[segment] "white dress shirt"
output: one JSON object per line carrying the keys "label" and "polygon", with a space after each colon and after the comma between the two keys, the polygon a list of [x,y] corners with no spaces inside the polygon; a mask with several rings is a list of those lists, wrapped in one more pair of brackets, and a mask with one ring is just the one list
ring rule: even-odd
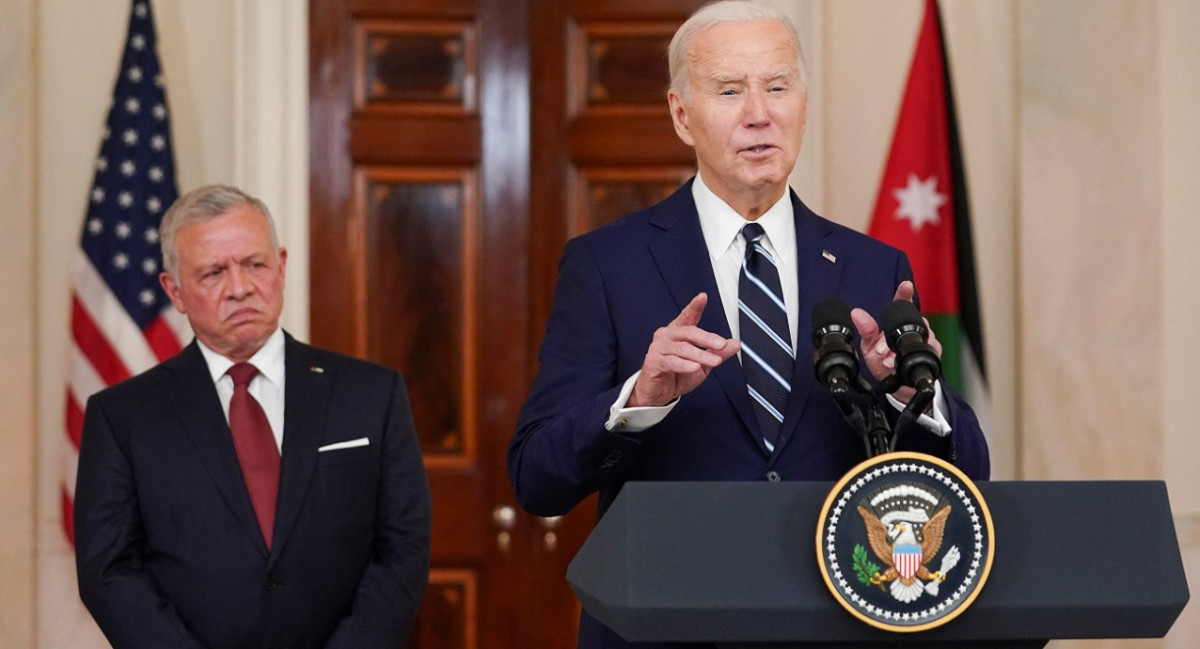
{"label": "white dress shirt", "polygon": [[[285,368],[284,336],[282,329],[277,329],[248,361],[260,371],[250,382],[247,390],[259,403],[265,413],[273,433],[278,450],[282,448],[284,416]],[[210,349],[202,342],[197,340],[215,385],[227,423],[234,387],[232,378],[226,373],[234,363],[225,357]]]}

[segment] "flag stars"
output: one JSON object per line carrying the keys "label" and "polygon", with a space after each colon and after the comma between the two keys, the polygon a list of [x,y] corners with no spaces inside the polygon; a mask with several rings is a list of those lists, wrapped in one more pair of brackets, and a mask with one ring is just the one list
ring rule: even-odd
{"label": "flag stars", "polygon": [[128,256],[123,253],[119,253],[114,256],[112,260],[113,266],[119,270],[125,270],[129,265],[129,261]]}
{"label": "flag stars", "polygon": [[130,160],[126,160],[121,163],[120,168],[122,174],[126,177],[132,177],[136,172],[136,166],[134,162]]}
{"label": "flag stars", "polygon": [[164,80],[163,75],[160,73],[155,75],[154,82],[155,86],[160,88],[164,87]]}
{"label": "flag stars", "polygon": [[132,82],[136,83],[140,82],[143,78],[143,73],[140,67],[136,66],[132,66],[127,72],[127,79]]}
{"label": "flag stars", "polygon": [[122,134],[122,139],[127,146],[135,146],[139,140],[136,130],[131,128],[125,130]]}
{"label": "flag stars", "polygon": [[106,196],[103,187],[95,187],[92,191],[91,198],[94,203],[99,203],[103,202]]}
{"label": "flag stars", "polygon": [[136,98],[132,97],[125,101],[125,109],[128,113],[133,114],[137,114],[140,110],[141,106],[139,101]]}
{"label": "flag stars", "polygon": [[153,135],[150,143],[152,148],[156,151],[160,151],[164,149],[166,145],[166,142],[164,137],[160,135]]}
{"label": "flag stars", "polygon": [[133,203],[133,197],[131,192],[125,191],[118,194],[118,203],[121,207],[126,208],[130,207]]}
{"label": "flag stars", "polygon": [[923,181],[918,178],[916,174],[909,174],[906,188],[894,190],[892,195],[899,201],[899,206],[895,214],[896,219],[910,219],[912,231],[917,232],[927,223],[937,226],[940,222],[938,211],[941,206],[947,203],[949,197],[937,191],[937,176],[931,176]]}
{"label": "flag stars", "polygon": [[97,171],[103,172],[107,170],[108,165],[107,158],[103,156],[99,156],[96,162],[96,167]]}
{"label": "flag stars", "polygon": [[123,240],[128,238],[132,231],[128,223],[123,221],[122,222],[118,222],[114,230],[114,233],[117,238]]}
{"label": "flag stars", "polygon": [[167,114],[165,106],[160,103],[155,105],[152,109],[152,113],[155,118],[160,121],[164,120]]}
{"label": "flag stars", "polygon": [[143,272],[147,275],[153,275],[157,272],[158,268],[158,264],[153,258],[147,258],[143,260],[141,265]]}
{"label": "flag stars", "polygon": [[156,213],[160,211],[162,207],[161,200],[157,197],[151,196],[146,202],[146,208],[149,212]]}
{"label": "flag stars", "polygon": [[135,5],[134,9],[134,13],[137,18],[143,19],[146,17],[148,12],[145,3],[140,2]]}
{"label": "flag stars", "polygon": [[103,221],[97,217],[93,217],[89,219],[88,218],[86,226],[88,233],[94,236],[99,235],[103,230]]}
{"label": "flag stars", "polygon": [[156,297],[151,289],[144,289],[139,292],[139,301],[144,305],[148,307],[154,305],[156,301]]}
{"label": "flag stars", "polygon": [[159,241],[159,234],[156,228],[151,227],[146,230],[144,234],[144,238],[147,243],[154,244]]}
{"label": "flag stars", "polygon": [[130,42],[130,46],[134,49],[140,51],[144,49],[146,45],[146,41],[144,37],[140,34],[136,34],[131,37]]}
{"label": "flag stars", "polygon": [[161,168],[157,166],[152,166],[147,173],[149,179],[154,182],[159,182],[163,179],[164,175]]}

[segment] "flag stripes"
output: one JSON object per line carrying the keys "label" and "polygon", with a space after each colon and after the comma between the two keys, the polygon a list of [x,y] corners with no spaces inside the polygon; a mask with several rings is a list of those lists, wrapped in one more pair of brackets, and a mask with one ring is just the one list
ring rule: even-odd
{"label": "flag stripes", "polygon": [[64,533],[74,542],[73,497],[87,398],[108,386],[128,378],[177,353],[188,333],[157,281],[162,264],[157,230],[164,211],[178,198],[166,98],[156,47],[156,38],[149,0],[133,0],[126,41],[97,160],[72,278],[71,309],[71,374],[65,397],[66,450],[62,468],[61,511]]}

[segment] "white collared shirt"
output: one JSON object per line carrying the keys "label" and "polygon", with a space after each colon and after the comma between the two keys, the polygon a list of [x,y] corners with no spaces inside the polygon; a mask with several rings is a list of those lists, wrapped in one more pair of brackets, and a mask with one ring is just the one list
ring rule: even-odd
{"label": "white collared shirt", "polygon": [[[248,387],[250,394],[259,402],[265,413],[275,438],[277,448],[282,449],[284,416],[285,368],[284,333],[278,328],[248,361],[260,371],[251,381]],[[229,415],[229,407],[234,388],[232,379],[226,372],[235,363],[211,349],[197,339],[201,351],[212,377],[227,423]]]}
{"label": "white collared shirt", "polygon": [[[742,217],[704,184],[698,173],[691,188],[702,230],[732,338],[739,339],[740,319],[737,305],[740,274],[745,251],[745,241],[740,235],[742,227],[751,222]],[[796,234],[793,207],[789,193],[785,191],[783,196],[755,221],[764,228],[765,236],[761,242],[777,261],[793,349],[796,345],[799,314]]]}

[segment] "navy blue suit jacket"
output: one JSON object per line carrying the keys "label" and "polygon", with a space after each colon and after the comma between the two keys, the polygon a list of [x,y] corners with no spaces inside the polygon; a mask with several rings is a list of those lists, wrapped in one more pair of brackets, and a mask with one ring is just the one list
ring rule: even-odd
{"label": "navy blue suit jacket", "polygon": [[[807,330],[815,303],[833,296],[878,316],[902,280],[912,279],[911,268],[903,252],[815,215],[792,193],[798,256],[800,322],[792,392],[775,453],[768,455],[761,441],[740,363],[734,358],[717,367],[697,389],[684,396],[665,419],[646,431],[626,434],[607,431],[603,425],[624,381],[640,368],[655,330],[671,322],[696,294],[706,292],[710,299],[698,326],[728,339],[730,332],[688,183],[661,203],[569,241],[561,259],[553,310],[547,325],[534,386],[520,414],[508,456],[509,475],[521,506],[544,517],[564,513],[590,494],[599,491],[599,516],[605,511],[626,481],[799,480],[835,480],[867,456],[861,438],[853,434],[825,389],[816,380],[812,364],[814,349]],[[900,447],[947,457],[973,478],[987,478],[990,469],[986,443],[973,412],[944,384],[953,432],[945,439],[922,430],[906,432]],[[625,647],[621,639],[585,614],[581,624],[580,647]]]}
{"label": "navy blue suit jacket", "polygon": [[[257,523],[213,381],[196,342],[149,371],[96,394],[88,402],[80,454],[75,506],[76,550],[80,596],[114,647],[303,648],[396,648],[404,645],[426,584],[429,567],[430,494],[403,380],[396,371],[305,345],[286,336],[285,419],[279,495],[272,548],[268,551]],[[320,446],[367,437],[366,446],[319,452]]]}

